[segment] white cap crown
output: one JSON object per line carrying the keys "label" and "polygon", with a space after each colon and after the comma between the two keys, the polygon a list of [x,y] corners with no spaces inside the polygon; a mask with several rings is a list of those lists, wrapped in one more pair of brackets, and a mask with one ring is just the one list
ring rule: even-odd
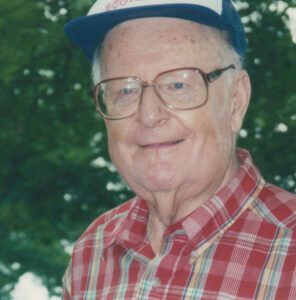
{"label": "white cap crown", "polygon": [[135,7],[140,7],[152,5],[183,4],[199,5],[212,10],[221,16],[222,10],[222,4],[223,6],[222,0],[182,0],[184,1],[176,0],[97,0],[93,5],[89,11],[87,15],[92,15],[105,12],[114,10],[130,8]]}

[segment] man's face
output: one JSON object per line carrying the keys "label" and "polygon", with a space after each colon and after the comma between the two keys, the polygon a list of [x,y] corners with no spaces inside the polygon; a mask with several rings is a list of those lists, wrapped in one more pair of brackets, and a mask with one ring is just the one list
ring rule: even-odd
{"label": "man's face", "polygon": [[[197,109],[186,111],[172,111],[163,105],[151,87],[145,88],[142,101],[137,113],[132,116],[122,120],[106,120],[110,154],[113,162],[130,187],[138,194],[144,197],[148,197],[149,193],[166,192],[193,193],[198,193],[217,189],[229,171],[231,159],[233,155],[235,143],[235,135],[238,128],[233,127],[231,87],[226,73],[217,80],[209,85],[208,101],[205,105]],[[224,62],[221,54],[217,50],[221,42],[220,38],[213,29],[183,20],[159,18],[155,19],[150,18],[125,22],[111,31],[104,42],[103,54],[102,77],[107,78],[125,76],[136,76],[146,81],[153,80],[158,73],[171,69],[185,67],[197,67],[207,72],[226,66],[229,62]]]}

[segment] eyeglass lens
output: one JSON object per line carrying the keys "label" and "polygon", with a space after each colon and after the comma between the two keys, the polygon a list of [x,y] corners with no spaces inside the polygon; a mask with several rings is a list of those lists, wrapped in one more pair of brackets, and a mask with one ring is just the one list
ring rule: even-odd
{"label": "eyeglass lens", "polygon": [[[207,86],[201,73],[195,69],[183,69],[162,73],[156,77],[154,86],[157,94],[161,101],[170,108],[184,110],[200,106],[206,101],[207,93]],[[123,118],[132,114],[136,111],[141,100],[143,89],[143,85],[139,79],[132,77],[128,78],[112,79],[104,81],[98,85],[96,92],[96,102],[101,112],[106,116],[112,118]]]}

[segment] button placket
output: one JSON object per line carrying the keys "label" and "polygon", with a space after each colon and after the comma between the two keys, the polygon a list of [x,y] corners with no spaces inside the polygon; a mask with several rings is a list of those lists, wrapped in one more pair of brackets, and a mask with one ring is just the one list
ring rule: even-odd
{"label": "button placket", "polygon": [[155,277],[152,281],[152,286],[155,288],[157,288],[161,286],[161,280],[159,278]]}
{"label": "button placket", "polygon": [[161,280],[157,277],[155,275],[157,272],[160,263],[162,259],[162,257],[158,255],[147,265],[147,268],[144,274],[142,279],[137,288],[137,299],[147,299],[144,297],[148,297],[152,289],[153,289],[157,288],[161,286]]}

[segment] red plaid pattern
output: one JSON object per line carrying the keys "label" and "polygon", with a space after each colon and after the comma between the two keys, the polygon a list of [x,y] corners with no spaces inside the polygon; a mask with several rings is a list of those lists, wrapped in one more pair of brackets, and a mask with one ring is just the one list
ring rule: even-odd
{"label": "red plaid pattern", "polygon": [[146,226],[149,214],[146,202],[137,197],[106,213],[95,220],[76,243],[71,261],[64,277],[64,300],[70,300],[159,299],[175,300],[184,299],[214,299],[237,300],[241,299],[296,300],[296,196],[264,182],[246,150],[238,150],[241,166],[236,176],[211,199],[188,216],[167,228],[164,237],[161,253],[155,257],[146,236]]}

